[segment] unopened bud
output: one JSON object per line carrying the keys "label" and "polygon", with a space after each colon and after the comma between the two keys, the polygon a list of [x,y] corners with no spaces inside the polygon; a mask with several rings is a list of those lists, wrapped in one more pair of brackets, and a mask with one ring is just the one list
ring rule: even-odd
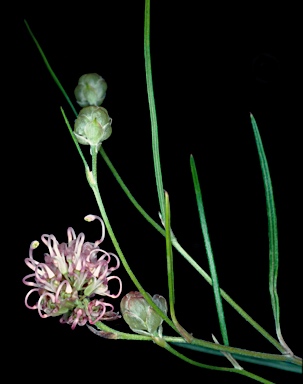
{"label": "unopened bud", "polygon": [[[163,320],[161,316],[157,314],[155,310],[149,305],[141,293],[132,291],[122,298],[120,306],[122,315],[124,319],[129,326],[133,332],[144,335],[149,335],[158,336],[162,337],[162,324]],[[152,297],[149,295],[155,304],[166,314],[167,312],[167,305],[166,301],[164,297],[157,294]]]}
{"label": "unopened bud", "polygon": [[111,135],[112,131],[112,127],[111,126],[112,120],[109,116],[107,110],[102,107],[90,106],[82,109],[79,114],[75,122],[74,129],[74,133],[77,140],[80,144],[89,145],[91,146],[91,154],[93,147],[95,151],[98,151],[103,141],[107,139]]}
{"label": "unopened bud", "polygon": [[77,87],[75,89],[74,93],[78,103],[81,107],[92,106],[100,106],[106,96],[107,84],[103,78],[99,75],[95,73],[87,74],[80,77],[78,83]]}

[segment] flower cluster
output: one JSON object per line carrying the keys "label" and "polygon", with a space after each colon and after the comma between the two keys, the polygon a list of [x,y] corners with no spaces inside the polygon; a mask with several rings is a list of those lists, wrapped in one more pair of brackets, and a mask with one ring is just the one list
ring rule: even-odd
{"label": "flower cluster", "polygon": [[[122,283],[120,278],[116,276],[110,276],[112,272],[119,268],[120,262],[117,256],[99,248],[99,244],[105,239],[105,225],[99,216],[89,215],[84,218],[88,221],[99,220],[102,227],[102,235],[100,240],[95,241],[95,243],[85,242],[85,235],[81,232],[77,237],[72,227],[67,230],[68,242],[59,244],[54,235],[41,235],[42,242],[48,247],[49,253],[44,253],[44,262],[38,262],[33,257],[33,250],[39,246],[39,241],[33,241],[30,246],[29,257],[25,259],[25,263],[33,272],[22,279],[25,285],[33,287],[27,294],[25,298],[25,306],[30,309],[37,309],[40,316],[44,318],[62,315],[60,322],[70,324],[73,330],[77,325],[81,326],[87,323],[94,324],[98,321],[117,319],[121,316],[113,311],[113,305],[105,301],[100,296],[115,298],[119,296],[122,290]],[[119,280],[119,289],[117,294],[111,294],[107,284],[113,279]],[[35,305],[28,304],[29,297],[35,292],[40,296]],[[113,257],[116,262],[114,266],[108,267]]]}

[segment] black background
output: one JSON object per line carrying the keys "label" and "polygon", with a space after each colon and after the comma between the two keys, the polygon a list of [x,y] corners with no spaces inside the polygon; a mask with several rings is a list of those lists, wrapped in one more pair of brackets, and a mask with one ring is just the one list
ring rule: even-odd
{"label": "black background", "polygon": [[[251,111],[257,120],[271,171],[279,225],[280,265],[278,286],[281,303],[281,322],[284,338],[296,354],[300,354],[301,325],[302,321],[298,305],[301,274],[300,234],[298,224],[300,151],[301,111],[299,71],[301,67],[297,10],[273,5],[232,7],[228,5],[199,6],[194,2],[172,6],[169,2],[151,2],[151,51],[164,187],[170,194],[173,229],[180,243],[204,269],[208,270],[189,167],[189,155],[194,154],[200,179],[209,229],[221,287],[271,334],[275,333],[267,285],[268,253],[266,210],[261,173],[249,115]],[[28,6],[17,11],[12,67],[20,74],[15,77],[12,139],[14,157],[9,169],[9,194],[17,222],[9,226],[15,267],[14,315],[16,331],[12,339],[15,346],[13,358],[25,364],[24,376],[36,383],[42,376],[75,381],[84,374],[85,380],[131,380],[138,384],[147,377],[174,379],[185,372],[189,380],[200,379],[208,383],[242,383],[251,381],[241,376],[207,371],[187,365],[151,343],[102,340],[83,327],[72,331],[69,326],[59,324],[58,319],[41,319],[37,312],[24,308],[23,299],[28,289],[20,281],[29,271],[22,261],[27,255],[30,242],[45,233],[53,233],[61,243],[66,241],[66,228],[72,225],[77,233],[83,231],[88,241],[96,240],[100,233],[97,223],[87,224],[82,218],[89,213],[98,214],[98,208],[86,180],[83,168],[58,108],[63,106],[71,123],[75,120],[73,114],[48,72],[23,23],[25,17],[43,48],[53,69],[71,98],[79,77],[84,73],[97,72],[107,80],[108,92],[103,104],[113,119],[113,134],[104,144],[104,148],[126,184],[148,213],[157,220],[158,204],[153,172],[149,114],[144,71],[143,36],[144,2],[106,2],[66,10],[48,8],[43,5]],[[164,239],[141,218],[124,195],[105,164],[99,159],[99,184],[107,212],[122,249],[131,267],[148,292],[167,295]],[[211,332],[220,337],[211,289],[179,255],[175,252],[176,312],[180,323],[197,337],[211,341]],[[237,315],[232,308],[224,303],[231,346],[274,353],[275,349]],[[246,364],[246,368],[277,383],[299,382],[299,375]],[[122,267],[118,275],[123,279],[123,295],[135,288]],[[190,355],[204,363],[222,364],[223,360],[204,355]],[[114,251],[108,235],[103,247]],[[42,244],[35,252],[36,257],[42,257],[44,250]],[[126,330],[122,320],[117,322],[117,329]],[[89,148],[83,149],[89,160]],[[167,325],[164,333],[171,334]]]}

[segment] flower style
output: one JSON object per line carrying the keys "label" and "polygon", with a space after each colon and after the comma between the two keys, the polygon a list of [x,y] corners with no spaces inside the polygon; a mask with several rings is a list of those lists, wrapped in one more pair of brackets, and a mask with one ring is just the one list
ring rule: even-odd
{"label": "flower style", "polygon": [[[25,306],[30,309],[37,309],[39,314],[43,318],[61,316],[60,322],[70,324],[73,330],[77,325],[82,326],[88,322],[94,325],[97,321],[112,320],[122,317],[113,311],[115,307],[98,296],[105,296],[117,299],[122,290],[122,283],[120,278],[116,276],[110,276],[112,272],[119,268],[120,262],[116,255],[105,251],[99,248],[105,237],[105,225],[99,216],[89,215],[84,218],[89,222],[96,219],[100,221],[102,228],[102,237],[94,243],[84,242],[85,236],[82,232],[77,237],[72,227],[67,230],[68,242],[59,244],[54,235],[41,235],[42,242],[48,247],[49,253],[44,253],[44,262],[38,262],[33,257],[33,250],[39,246],[39,241],[33,241],[30,246],[29,257],[25,259],[26,265],[34,272],[24,277],[22,281],[26,285],[33,287],[27,294],[25,298]],[[118,279],[119,287],[118,293],[112,295],[108,287],[109,280]],[[28,303],[29,298],[33,292],[38,292],[39,299],[33,306]],[[115,266],[109,267],[112,257],[117,261]],[[31,277],[35,281],[30,281]]]}

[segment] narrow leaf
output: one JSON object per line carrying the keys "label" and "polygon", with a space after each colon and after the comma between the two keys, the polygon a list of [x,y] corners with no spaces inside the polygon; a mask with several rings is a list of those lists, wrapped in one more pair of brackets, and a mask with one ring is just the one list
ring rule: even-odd
{"label": "narrow leaf", "polygon": [[26,20],[24,20],[24,22],[27,28],[29,33],[38,49],[47,68],[56,84],[59,88],[63,94],[65,98],[69,104],[75,115],[78,116],[78,114],[69,97],[51,67],[43,51],[34,35],[29,26]]}
{"label": "narrow leaf", "polygon": [[148,98],[150,113],[151,124],[152,142],[152,146],[154,166],[157,190],[161,214],[164,221],[165,217],[165,212],[164,193],[161,168],[159,148],[158,128],[153,86],[151,63],[150,48],[150,0],[146,0],[145,3],[144,35],[144,52],[145,64],[146,78]]}
{"label": "narrow leaf", "polygon": [[227,330],[222,302],[218,278],[209,235],[208,230],[204,209],[202,198],[202,195],[199,182],[196,168],[193,156],[190,156],[190,163],[192,175],[196,197],[201,227],[205,245],[212,281],[212,285],[215,299],[216,306],[219,322],[221,333],[223,339],[224,345],[229,345]]}
{"label": "narrow leaf", "polygon": [[277,336],[281,344],[287,352],[293,355],[292,352],[285,342],[281,334],[280,319],[280,312],[279,299],[277,289],[277,282],[279,261],[278,244],[278,239],[277,220],[274,199],[272,184],[268,164],[257,124],[252,114],[250,116],[260,162],[265,191],[268,225],[269,247],[269,289]]}

